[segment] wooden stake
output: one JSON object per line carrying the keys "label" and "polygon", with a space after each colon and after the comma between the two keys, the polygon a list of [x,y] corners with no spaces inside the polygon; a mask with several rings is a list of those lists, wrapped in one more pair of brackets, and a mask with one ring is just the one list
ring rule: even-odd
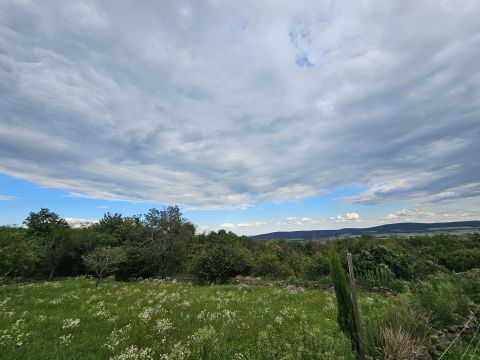
{"label": "wooden stake", "polygon": [[349,274],[351,294],[354,312],[355,323],[356,327],[356,331],[359,341],[359,345],[360,359],[364,359],[364,351],[362,333],[361,328],[360,317],[358,309],[354,272],[352,257],[351,253],[347,253],[347,258]]}

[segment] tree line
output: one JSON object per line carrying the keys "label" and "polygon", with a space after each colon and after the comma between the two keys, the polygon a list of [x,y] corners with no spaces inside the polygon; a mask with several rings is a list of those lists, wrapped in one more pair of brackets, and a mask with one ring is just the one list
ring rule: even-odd
{"label": "tree line", "polygon": [[[330,273],[326,241],[253,240],[224,230],[196,235],[195,227],[181,212],[178,206],[170,206],[161,210],[153,209],[142,215],[126,216],[116,213],[107,213],[97,223],[81,228],[71,228],[66,221],[53,211],[43,208],[36,212],[31,212],[24,222],[24,227],[0,226],[0,277],[43,279],[91,274],[99,278],[112,273],[117,280],[125,281],[140,278],[182,276],[205,282],[222,283],[237,275],[253,276],[294,281],[318,281],[324,277],[328,282]],[[438,272],[459,272],[480,267],[480,234],[454,236],[445,234],[404,238],[366,236],[334,240],[339,255],[352,252],[358,276],[366,282],[407,281],[424,278]],[[342,266],[346,268],[345,256],[341,256]]]}

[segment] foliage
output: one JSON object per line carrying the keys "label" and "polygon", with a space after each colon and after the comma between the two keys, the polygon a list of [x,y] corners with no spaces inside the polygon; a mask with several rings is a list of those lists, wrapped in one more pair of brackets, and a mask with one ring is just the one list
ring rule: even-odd
{"label": "foliage", "polygon": [[447,270],[445,267],[431,260],[425,259],[419,259],[412,262],[411,267],[412,277],[416,280],[420,280],[424,279],[429,275],[441,272],[446,272]]}
{"label": "foliage", "polygon": [[[98,223],[85,228],[73,229],[57,214],[47,209],[30,213],[25,221],[26,229],[5,226],[0,234],[0,277],[7,273],[11,277],[48,278],[86,274],[82,257],[97,247],[104,246],[123,247],[127,257],[115,273],[116,279],[125,280],[153,277],[196,276],[204,281],[228,281],[229,274],[252,275],[274,280],[284,280],[298,284],[324,281],[329,272],[327,253],[327,244],[323,241],[252,240],[229,232],[221,231],[195,235],[195,226],[185,218],[177,206],[170,206],[161,210],[151,209],[145,214],[126,216],[116,213],[106,213]],[[467,271],[480,267],[480,234],[457,235],[436,234],[429,236],[399,237],[383,237],[367,236],[337,239],[334,243],[340,253],[349,252],[353,254],[359,284],[366,286],[387,287],[404,292],[405,283],[426,280],[429,275]],[[220,268],[217,274],[212,269],[217,261]],[[232,256],[221,255],[233,250]],[[345,259],[341,258],[342,265],[346,266]]]}
{"label": "foliage", "polygon": [[[236,242],[228,242],[220,243],[210,242],[201,247],[194,256],[190,259],[189,266],[189,272],[200,280],[206,282],[223,283],[232,277],[239,275],[245,275],[250,272],[251,264],[250,253]],[[218,234],[213,233],[211,236],[215,238]]]}
{"label": "foliage", "polygon": [[15,277],[28,276],[33,277],[36,275],[35,270],[40,262],[40,244],[38,240],[28,239],[24,236],[24,230],[5,227],[0,227],[0,279],[7,276]]}
{"label": "foliage", "polygon": [[255,266],[253,271],[254,275],[259,276],[263,276],[271,278],[285,278],[294,274],[292,270],[288,265],[281,262],[281,261],[275,253],[264,253],[259,255],[255,263]]}
{"label": "foliage", "polygon": [[69,228],[67,222],[57,214],[53,212],[46,208],[42,208],[39,212],[30,212],[29,215],[24,222],[27,228],[27,234],[32,236],[45,237],[50,236],[58,230],[63,228],[64,229]]}
{"label": "foliage", "polygon": [[343,333],[351,339],[352,347],[358,351],[359,351],[359,340],[356,332],[356,328],[353,305],[350,292],[346,278],[345,272],[341,265],[339,257],[333,244],[329,249],[328,255],[329,259],[331,276],[334,286],[337,303],[337,307],[338,311],[337,315],[337,319],[339,326]]}
{"label": "foliage", "polygon": [[458,249],[452,252],[443,258],[442,261],[445,267],[452,270],[459,272],[466,271],[471,269],[480,267],[480,247],[478,248],[468,248]]}
{"label": "foliage", "polygon": [[45,265],[49,270],[49,280],[52,280],[55,270],[60,263],[67,255],[70,249],[69,234],[69,226],[64,219],[54,212],[51,212],[49,209],[43,208],[38,212],[31,212],[24,222],[27,228],[27,235],[41,239],[42,243],[41,256]]}
{"label": "foliage", "polygon": [[411,276],[406,259],[390,250],[386,247],[381,245],[370,245],[355,256],[355,262],[358,274],[363,274],[377,270],[379,268],[383,268],[387,269],[399,278],[409,280]]}
{"label": "foliage", "polygon": [[111,247],[107,246],[105,247],[98,247],[88,254],[83,256],[83,260],[87,268],[88,269],[94,272],[97,278],[96,286],[98,287],[99,280],[107,274],[112,273],[118,269],[119,264],[123,262],[126,258],[124,250],[120,247]]}
{"label": "foliage", "polygon": [[475,302],[480,304],[480,268],[476,268],[465,272],[456,274],[455,281],[462,290]]}
{"label": "foliage", "polygon": [[303,274],[306,278],[310,280],[314,280],[329,274],[329,264],[328,257],[322,252],[317,252],[312,255],[304,260],[303,270]]}
{"label": "foliage", "polygon": [[445,274],[431,275],[424,281],[414,284],[412,290],[416,300],[421,307],[432,314],[432,320],[438,323],[439,326],[445,326],[449,324],[456,323],[465,318],[471,306],[469,298],[467,297],[456,278]]}

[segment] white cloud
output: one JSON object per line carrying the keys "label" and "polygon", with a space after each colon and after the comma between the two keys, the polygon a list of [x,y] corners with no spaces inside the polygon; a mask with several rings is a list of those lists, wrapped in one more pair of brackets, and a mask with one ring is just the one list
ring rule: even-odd
{"label": "white cloud", "polygon": [[335,220],[337,222],[351,222],[349,221],[356,222],[363,221],[358,213],[354,212],[350,212],[352,213],[346,213],[346,216],[338,215],[333,218],[331,218],[331,220]]}
{"label": "white cloud", "polygon": [[326,220],[319,219],[315,219],[310,217],[286,217],[284,221],[278,223],[280,224],[293,225],[301,225],[305,224],[312,225],[320,224]]}
{"label": "white cloud", "polygon": [[480,217],[480,207],[477,205],[468,206],[468,210],[464,208],[456,208],[448,207],[444,208],[440,207],[427,206],[409,209],[405,208],[392,213],[387,214],[383,219],[387,222],[442,222],[461,221],[478,220]]}
{"label": "white cloud", "polygon": [[391,213],[390,213],[385,216],[385,220],[394,220],[398,219],[398,215]]}
{"label": "white cloud", "polygon": [[224,223],[220,224],[219,228],[228,229],[235,228],[236,226],[236,224],[234,223]]}
{"label": "white cloud", "polygon": [[84,227],[89,226],[98,222],[100,220],[96,219],[74,218],[75,217],[73,217],[66,217],[65,220],[71,227],[76,228]]}
{"label": "white cloud", "polygon": [[263,221],[254,221],[256,222],[252,222],[232,223],[224,223],[219,226],[220,229],[231,229],[246,228],[259,227],[267,225],[267,222]]}
{"label": "white cloud", "polygon": [[180,6],[164,1],[143,7],[127,2],[113,4],[101,1],[85,3],[60,2],[48,5],[32,2],[3,1],[0,7],[0,143],[1,172],[29,180],[41,185],[65,189],[82,197],[177,203],[189,209],[245,209],[260,201],[294,201],[352,184],[367,188],[364,193],[345,199],[352,202],[375,203],[396,200],[419,200],[428,203],[480,198],[480,177],[479,146],[480,42],[479,1],[467,0],[461,3],[428,1],[375,3],[307,0],[285,3],[250,1],[239,3],[186,1]]}
{"label": "white cloud", "polygon": [[10,201],[15,199],[17,198],[13,196],[3,195],[0,194],[0,201]]}

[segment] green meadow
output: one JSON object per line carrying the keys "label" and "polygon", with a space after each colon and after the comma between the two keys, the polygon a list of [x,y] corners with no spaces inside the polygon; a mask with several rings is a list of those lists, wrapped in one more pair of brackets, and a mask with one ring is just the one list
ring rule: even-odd
{"label": "green meadow", "polygon": [[[124,283],[107,280],[95,288],[93,279],[73,278],[60,281],[5,285],[0,288],[0,350],[4,359],[249,359],[353,359],[350,344],[337,326],[335,295],[329,291],[293,291],[271,286],[226,285],[198,286],[180,282],[169,282],[156,280]],[[383,296],[375,294],[361,295],[361,308],[364,315],[368,316],[384,307],[387,301]]]}

